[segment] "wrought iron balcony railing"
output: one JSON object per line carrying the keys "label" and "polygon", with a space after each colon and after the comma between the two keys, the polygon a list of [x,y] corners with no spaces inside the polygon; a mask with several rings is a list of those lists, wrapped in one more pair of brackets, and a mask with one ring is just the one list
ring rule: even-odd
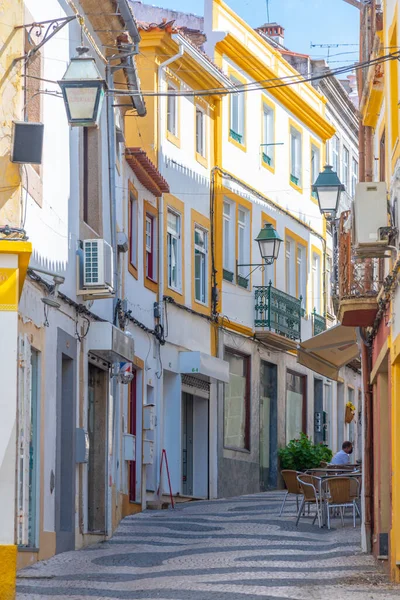
{"label": "wrought iron balcony railing", "polygon": [[339,300],[353,298],[367,298],[374,297],[378,295],[382,285],[384,276],[382,266],[382,259],[376,258],[363,258],[356,256],[352,245],[350,219],[350,210],[342,213],[339,223],[338,240],[338,246],[339,250],[336,257],[337,262],[333,269],[339,282],[336,287],[334,281],[334,289],[339,296]]}
{"label": "wrought iron balcony railing", "polygon": [[313,324],[313,334],[314,336],[319,334],[325,331],[326,329],[326,320],[325,316],[322,316],[316,312],[316,311],[315,307],[314,310],[312,314]]}
{"label": "wrought iron balcony railing", "polygon": [[267,328],[272,331],[293,340],[301,340],[302,298],[298,299],[275,288],[271,284],[267,286],[255,287],[255,327]]}

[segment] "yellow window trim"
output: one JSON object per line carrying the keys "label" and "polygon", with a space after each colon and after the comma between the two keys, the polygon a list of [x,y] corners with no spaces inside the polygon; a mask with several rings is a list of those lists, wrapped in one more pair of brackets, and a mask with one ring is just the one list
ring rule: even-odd
{"label": "yellow window trim", "polygon": [[131,241],[132,237],[131,224],[131,195],[135,196],[136,206],[136,221],[138,226],[139,207],[138,204],[139,204],[138,193],[132,182],[129,179],[128,184],[128,236],[129,241],[128,258],[128,270],[131,275],[136,279],[138,279],[138,237],[136,231],[136,265],[131,264]]}
{"label": "yellow window trim", "polygon": [[158,255],[156,251],[156,257],[154,268],[156,276],[156,280],[153,280],[147,277],[146,272],[146,214],[153,216],[156,227],[156,234],[159,232],[157,227],[158,221],[158,209],[148,201],[144,200],[143,205],[143,262],[144,284],[145,287],[155,293],[159,292],[158,291]]}
{"label": "yellow window trim", "polygon": [[[311,200],[314,204],[318,206],[318,200],[312,194],[312,186],[314,183],[312,180],[312,173],[311,164],[312,150],[313,146],[318,149],[320,153],[320,157],[319,172],[323,171],[322,170],[322,163],[323,155],[322,144],[314,138],[312,136],[310,139],[310,196]],[[349,164],[349,168],[350,170],[350,166]]]}
{"label": "yellow window trim", "polygon": [[[211,263],[210,240],[210,220],[200,213],[193,209],[191,211],[191,254],[192,276],[192,287],[191,291],[192,297],[192,305],[196,311],[206,315],[210,315],[210,307],[211,289],[212,285],[211,280]],[[195,266],[194,257],[195,255],[194,236],[196,224],[198,226],[207,232],[207,245],[208,243],[207,252],[208,256],[207,275],[207,302],[205,304],[195,299]]]}
{"label": "yellow window trim", "polygon": [[[303,194],[303,183],[304,179],[303,175],[304,167],[304,137],[303,133],[304,131],[302,127],[296,122],[292,119],[290,117],[288,121],[289,125],[289,182],[290,186],[300,193]],[[291,181],[291,132],[292,128],[296,130],[300,134],[301,138],[301,186],[298,185]]]}
{"label": "yellow window trim", "polygon": [[[320,261],[319,260],[320,270],[320,301],[321,299],[320,305],[322,308],[324,313],[325,311],[325,301],[323,293],[323,288],[324,284],[323,279],[324,275],[323,270],[323,253],[321,249],[312,244],[311,247],[311,252],[312,256],[316,253],[319,257]],[[312,309],[313,311],[315,307],[313,305]],[[314,297],[313,299],[313,304],[314,302]]]}
{"label": "yellow window trim", "polygon": [[[236,278],[236,264],[238,261],[238,211],[240,206],[247,210],[250,216],[250,264],[252,261],[252,210],[253,207],[252,202],[245,199],[225,187],[222,187],[221,197],[222,196],[221,210],[223,214],[223,202],[225,197],[229,199],[235,206],[234,211],[235,209],[235,266],[234,281],[231,285],[237,285]],[[250,276],[248,289],[242,288],[245,291],[251,291],[251,274]],[[223,228],[220,243],[222,250],[223,242]],[[223,256],[222,252],[221,256]]]}
{"label": "yellow window trim", "polygon": [[[236,254],[236,265],[239,261],[239,246],[238,241],[239,237],[238,232],[239,222],[238,217],[239,209],[244,208],[248,212],[249,216],[249,224],[250,238],[249,242],[250,246],[249,263],[252,264],[252,203],[240,197],[238,197],[236,201],[236,213],[235,232]],[[250,292],[252,291],[252,276],[250,273],[249,278],[249,284],[247,288],[243,288],[235,281],[237,286],[245,291]],[[249,267],[249,272],[251,271],[251,267]],[[236,267],[235,269],[235,278],[236,276]]]}
{"label": "yellow window trim", "polygon": [[[269,223],[272,224],[275,229],[277,228],[277,223],[276,219],[275,219],[265,212],[263,210],[261,213],[261,227],[263,228],[265,223]],[[265,286],[269,285],[269,281],[265,281],[265,268],[262,272],[262,285]],[[277,261],[274,261],[274,282],[276,286],[276,281]]]}
{"label": "yellow window trim", "polygon": [[[264,135],[264,106],[266,106],[273,111],[273,121],[274,125],[273,138],[273,144],[276,140],[276,111],[275,104],[266,96],[262,93],[261,100],[261,144],[265,144]],[[275,150],[275,146],[272,146],[272,166],[267,164],[263,159],[264,146],[260,144],[261,165],[265,168],[272,173],[275,173],[276,155]]]}
{"label": "yellow window trim", "polygon": [[[164,194],[165,205],[164,232],[164,254],[165,258],[164,263],[164,270],[165,294],[171,296],[178,304],[184,304],[185,292],[185,272],[183,258],[185,246],[184,241],[185,222],[184,215],[184,203],[170,194]],[[167,225],[168,217],[167,219],[168,208],[172,209],[173,212],[179,213],[181,220],[181,280],[181,291],[179,292],[173,289],[168,286],[168,266],[167,243]]]}
{"label": "yellow window trim", "polygon": [[[207,104],[196,99],[194,106],[194,133],[195,131],[194,139],[194,143],[195,157],[196,161],[200,164],[205,168],[208,168],[208,161],[209,139],[209,129],[208,125],[209,115],[207,108]],[[197,107],[201,110],[204,116],[204,120],[205,134],[204,136],[205,140],[205,156],[197,152],[196,135],[197,121],[196,117]]]}
{"label": "yellow window trim", "polygon": [[[180,139],[181,135],[181,100],[180,95],[176,97],[177,108],[176,112],[177,116],[177,136],[168,130],[168,95],[165,100],[166,100],[165,109],[165,135],[166,139],[179,148],[181,147],[181,143]],[[181,83],[179,79],[173,74],[169,71],[166,71],[166,80],[167,86],[171,85],[179,91],[181,87]]]}
{"label": "yellow window trim", "polygon": [[[239,92],[244,95],[244,113],[243,117],[244,127],[244,132],[243,139],[244,143],[240,143],[230,136],[230,124],[231,106],[231,102],[232,94],[229,94],[229,101],[228,124],[228,141],[238,148],[247,153],[247,92]],[[243,84],[248,84],[247,80],[237,71],[231,67],[228,67],[228,77],[230,78],[232,76]]]}
{"label": "yellow window trim", "polygon": [[[309,285],[308,276],[309,254],[309,245],[308,241],[297,234],[288,228],[285,228],[284,239],[285,246],[284,250],[286,253],[286,241],[288,237],[295,242],[295,264],[296,286],[296,297],[298,300],[300,293],[299,288],[298,271],[297,267],[298,255],[298,244],[304,247],[306,251],[306,291],[305,314],[305,318],[307,318],[309,313],[309,302],[308,295]],[[286,259],[285,261],[285,281],[286,279]]]}

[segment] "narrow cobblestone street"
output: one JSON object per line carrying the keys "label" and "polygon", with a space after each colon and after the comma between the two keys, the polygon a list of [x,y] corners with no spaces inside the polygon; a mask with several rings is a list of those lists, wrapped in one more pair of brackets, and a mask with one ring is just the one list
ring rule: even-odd
{"label": "narrow cobblestone street", "polygon": [[294,501],[288,502],[284,515],[278,518],[282,491],[224,500],[180,504],[175,511],[150,511],[124,519],[111,540],[80,551],[65,553],[19,572],[17,600],[47,600],[65,598],[73,600],[102,598],[132,600],[247,600],[259,598],[266,600],[291,599],[355,600],[400,598],[400,590],[386,583],[386,578],[370,557],[360,552],[360,527],[354,530],[348,518],[344,530],[339,520],[334,520],[332,530],[322,529],[312,525],[312,516],[302,519],[298,528],[294,527]]}

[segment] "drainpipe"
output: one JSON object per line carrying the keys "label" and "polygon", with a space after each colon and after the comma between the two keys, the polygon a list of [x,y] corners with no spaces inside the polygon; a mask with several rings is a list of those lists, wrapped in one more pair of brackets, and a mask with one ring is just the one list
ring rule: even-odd
{"label": "drainpipe", "polygon": [[[158,239],[159,257],[158,264],[159,288],[158,299],[160,310],[160,324],[164,327],[164,312],[161,308],[163,302],[164,282],[164,262],[165,258],[164,247],[164,201],[162,195],[158,200]],[[155,472],[159,478],[161,456],[161,452],[164,447],[164,425],[162,419],[164,413],[163,402],[163,384],[162,377],[159,378],[157,387],[159,396],[157,404],[158,409],[157,414],[157,437],[159,453],[156,456]],[[162,98],[158,97],[158,104],[157,137],[158,159],[158,167],[161,173],[161,168],[163,157],[161,147],[161,131],[163,131],[164,121],[163,111],[161,109]],[[157,84],[159,89],[161,88],[162,74],[163,69],[183,56],[184,52],[183,44],[179,44],[179,52],[159,65],[158,70],[158,77]],[[160,488],[160,494],[162,494],[161,484],[161,480],[156,482],[156,489]]]}

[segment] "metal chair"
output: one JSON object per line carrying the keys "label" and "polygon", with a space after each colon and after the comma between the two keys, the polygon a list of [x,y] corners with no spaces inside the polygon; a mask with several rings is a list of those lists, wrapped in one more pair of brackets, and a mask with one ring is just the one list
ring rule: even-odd
{"label": "metal chair", "polygon": [[347,507],[351,507],[353,510],[353,526],[356,527],[356,510],[359,515],[358,508],[356,504],[356,499],[359,498],[359,489],[360,483],[356,477],[351,477],[336,476],[326,479],[323,483],[323,487],[324,499],[326,507],[328,529],[330,529],[330,510],[338,507],[343,527],[344,527],[344,512]]}
{"label": "metal chair", "polygon": [[299,496],[302,493],[297,480],[297,476],[301,474],[301,473],[294,470],[282,470],[281,473],[287,490],[285,495],[280,509],[279,516],[281,516],[286,502],[286,500],[289,494],[296,496],[296,504],[298,509],[299,504],[298,500]]}
{"label": "metal chair", "polygon": [[321,493],[321,479],[312,475],[300,474],[297,478],[301,491],[303,495],[299,510],[298,511],[296,522],[296,526],[298,525],[303,509],[307,503],[310,508],[310,505],[315,505],[316,509],[316,513],[313,522],[314,525],[316,519],[318,519],[319,528],[321,528],[323,524]]}

